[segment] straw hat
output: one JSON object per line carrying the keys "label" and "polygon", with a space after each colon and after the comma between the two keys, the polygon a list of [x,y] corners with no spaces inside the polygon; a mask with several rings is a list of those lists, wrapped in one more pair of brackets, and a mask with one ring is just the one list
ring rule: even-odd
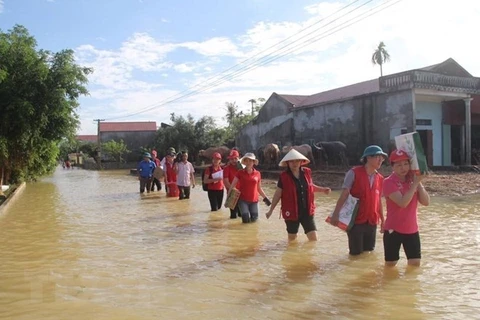
{"label": "straw hat", "polygon": [[254,161],[254,165],[258,165],[258,159],[256,159],[256,156],[252,153],[246,153],[242,158],[241,160],[241,164],[245,165],[245,159],[250,159]]}
{"label": "straw hat", "polygon": [[287,162],[289,161],[298,160],[302,160],[302,161],[301,165],[305,165],[309,163],[311,161],[303,155],[301,153],[294,149],[291,149],[284,157],[280,162],[279,165],[281,167],[286,167],[288,166]]}

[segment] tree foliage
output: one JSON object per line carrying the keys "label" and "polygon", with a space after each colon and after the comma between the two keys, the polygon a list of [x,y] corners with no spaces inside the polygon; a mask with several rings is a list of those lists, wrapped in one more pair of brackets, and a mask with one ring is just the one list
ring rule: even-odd
{"label": "tree foliage", "polygon": [[204,116],[196,121],[193,118],[189,113],[186,117],[178,116],[174,113],[171,114],[171,126],[159,129],[156,139],[155,145],[161,156],[169,147],[173,147],[178,151],[188,151],[192,159],[196,160],[196,155],[198,151],[209,147],[225,145],[232,147],[234,146],[234,137],[243,127],[256,117],[265,100],[264,98],[253,99],[253,115],[249,112],[243,112],[235,102],[226,102],[224,107],[225,115],[223,118],[226,122],[226,126],[221,127],[216,124],[215,119],[211,116]]}
{"label": "tree foliage", "polygon": [[102,148],[103,152],[111,156],[116,162],[120,163],[124,161],[123,158],[124,155],[130,153],[131,151],[127,149],[127,147],[123,140],[121,139],[120,141],[116,141],[112,140],[104,143],[102,144]]}
{"label": "tree foliage", "polygon": [[73,137],[78,126],[79,122],[76,110],[79,96],[88,94],[86,87],[87,77],[93,70],[75,64],[73,50],[65,50],[55,53],[44,50],[37,50],[37,44],[35,38],[22,26],[18,25],[7,32],[0,31],[0,115],[0,137],[9,152],[0,154],[0,165],[6,173],[8,182],[16,182],[25,179],[34,179],[39,176],[52,171],[59,154],[58,143],[65,137]]}

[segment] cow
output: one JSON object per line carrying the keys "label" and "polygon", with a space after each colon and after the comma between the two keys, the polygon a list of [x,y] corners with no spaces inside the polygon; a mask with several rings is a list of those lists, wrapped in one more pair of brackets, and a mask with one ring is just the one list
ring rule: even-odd
{"label": "cow", "polygon": [[219,146],[221,147],[211,147],[204,150],[200,150],[198,154],[199,159],[204,160],[211,160],[214,153],[217,152],[221,154],[222,156],[222,162],[226,163],[230,150],[228,147],[224,146]]}
{"label": "cow", "polygon": [[267,167],[267,168],[276,167],[278,164],[280,156],[280,150],[277,144],[272,143],[268,143],[264,148],[263,153],[264,162]]}
{"label": "cow", "polygon": [[263,164],[264,162],[264,149],[265,147],[263,146],[261,146],[257,148],[255,154],[260,164]]}
{"label": "cow", "polygon": [[284,146],[282,149],[282,154],[285,154],[289,152],[292,148],[299,152],[303,155],[308,158],[313,166],[315,166],[315,160],[313,155],[312,148],[310,145],[306,144],[301,144],[303,145],[295,146]]}
{"label": "cow", "polygon": [[348,160],[346,154],[347,148],[344,142],[338,141],[321,141],[314,144],[314,148],[319,151],[320,157],[327,165],[340,165],[345,167],[349,167]]}

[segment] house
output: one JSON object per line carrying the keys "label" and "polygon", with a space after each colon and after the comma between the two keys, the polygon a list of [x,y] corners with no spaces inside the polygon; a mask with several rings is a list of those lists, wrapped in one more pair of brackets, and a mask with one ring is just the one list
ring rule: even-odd
{"label": "house", "polygon": [[145,148],[149,149],[153,146],[157,130],[156,122],[149,121],[151,122],[99,122],[99,130],[100,142],[103,143],[113,140],[119,142],[121,139],[126,144],[127,148],[131,153],[125,155],[124,158],[126,162],[134,162],[139,160],[141,148]]}
{"label": "house", "polygon": [[348,158],[356,163],[364,148],[370,144],[378,144],[388,151],[395,136],[406,132],[419,131],[430,166],[446,166],[464,164],[470,165],[472,158],[472,149],[480,149],[480,78],[474,77],[452,58],[441,63],[419,69],[411,70],[311,95],[293,95],[273,93],[259,112],[258,116],[243,128],[236,136],[236,144],[243,150],[255,150],[268,143],[276,143],[280,145],[305,143],[312,144],[318,141],[343,141],[348,146]]}
{"label": "house", "polygon": [[98,141],[98,136],[96,135],[77,135],[76,138],[77,141],[84,142],[92,142],[97,143]]}

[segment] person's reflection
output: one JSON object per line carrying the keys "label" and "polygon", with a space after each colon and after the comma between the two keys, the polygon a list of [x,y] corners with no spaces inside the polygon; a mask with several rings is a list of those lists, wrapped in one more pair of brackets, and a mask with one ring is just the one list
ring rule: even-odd
{"label": "person's reflection", "polygon": [[320,265],[312,259],[315,255],[314,251],[315,243],[306,243],[302,245],[289,245],[286,249],[281,259],[287,281],[298,283],[311,283],[312,278],[316,275],[322,272]]}
{"label": "person's reflection", "polygon": [[[425,316],[417,306],[419,305],[417,298],[421,292],[421,286],[418,277],[420,271],[409,268],[395,268],[379,266],[368,271],[361,272],[352,280],[341,283],[341,289],[337,290],[336,294],[343,302],[339,314],[351,315],[359,310],[363,310],[368,313],[356,315],[360,317],[364,315],[372,318],[394,318],[399,315],[408,315],[408,319],[423,319]],[[382,308],[378,308],[378,297],[382,296]]]}
{"label": "person's reflection", "polygon": [[237,259],[240,258],[248,258],[253,256],[257,253],[260,248],[259,229],[259,224],[234,224],[238,226],[238,228],[231,228],[227,231],[225,235],[227,240],[227,244],[229,248],[227,256],[229,258]]}

